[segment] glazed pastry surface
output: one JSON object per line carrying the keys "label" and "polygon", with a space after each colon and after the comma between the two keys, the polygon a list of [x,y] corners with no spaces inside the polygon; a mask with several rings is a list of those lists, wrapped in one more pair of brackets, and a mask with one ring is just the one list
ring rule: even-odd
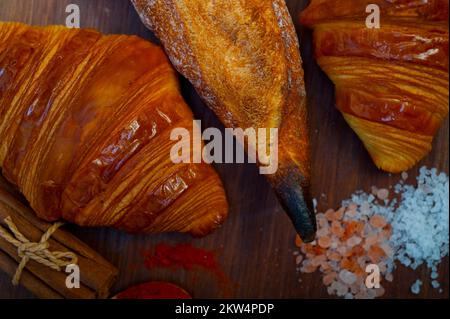
{"label": "glazed pastry surface", "polygon": [[[319,64],[332,80],[336,88],[336,103],[346,120],[361,139],[378,167],[389,172],[396,173],[410,169],[431,151],[433,138],[449,113],[449,43],[448,24],[449,0],[418,1],[414,0],[380,0],[374,1],[362,0],[348,1],[326,0],[313,0],[310,5],[301,15],[301,22],[314,29],[315,54]],[[381,28],[377,29],[366,28],[366,6],[370,4],[377,4],[381,12]]]}
{"label": "glazed pastry surface", "polygon": [[193,115],[181,97],[176,74],[164,53],[159,47],[135,36],[115,35],[103,35],[93,30],[69,29],[57,26],[43,27],[32,27],[16,23],[0,23],[0,166],[5,177],[21,190],[39,217],[49,221],[64,219],[83,226],[112,226],[132,232],[186,232],[201,236],[211,232],[226,219],[228,207],[221,181],[211,166],[204,164],[174,164],[170,157],[170,150],[177,141],[170,141],[171,129],[178,127],[192,128]]}

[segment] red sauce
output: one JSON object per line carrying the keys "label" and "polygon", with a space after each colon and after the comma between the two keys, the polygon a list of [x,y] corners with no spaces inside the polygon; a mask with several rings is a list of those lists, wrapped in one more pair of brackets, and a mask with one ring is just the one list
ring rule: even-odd
{"label": "red sauce", "polygon": [[181,288],[173,284],[162,282],[149,282],[151,283],[146,283],[136,286],[130,288],[118,294],[116,298],[119,299],[192,299],[192,297],[185,291]]}

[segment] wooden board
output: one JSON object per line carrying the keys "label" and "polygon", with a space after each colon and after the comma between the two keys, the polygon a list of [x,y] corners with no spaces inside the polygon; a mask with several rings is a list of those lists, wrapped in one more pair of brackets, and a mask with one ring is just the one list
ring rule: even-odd
{"label": "wooden board", "polygon": [[[215,298],[224,296],[214,277],[204,273],[166,270],[148,271],[143,265],[142,251],[150,249],[160,242],[170,243],[189,242],[196,246],[217,250],[222,268],[235,284],[230,297],[251,298],[324,298],[328,297],[319,275],[302,275],[299,283],[293,255],[295,232],[278,203],[272,190],[253,164],[240,165],[216,165],[226,187],[230,204],[230,217],[221,229],[204,239],[194,239],[188,236],[177,234],[134,236],[107,229],[82,229],[70,225],[73,232],[95,248],[120,269],[121,275],[113,290],[117,292],[131,285],[150,280],[168,280],[183,286],[197,298]],[[318,198],[326,194],[319,202],[319,209],[338,207],[340,202],[358,189],[369,190],[372,185],[387,187],[396,183],[400,177],[377,171],[363,146],[335,108],[333,85],[319,68],[312,57],[311,32],[298,25],[298,14],[307,4],[308,0],[289,0],[288,4],[301,40],[311,121],[313,172],[313,195]],[[81,8],[81,27],[92,27],[106,33],[135,34],[154,41],[154,36],[143,27],[129,0],[0,0],[0,19],[4,21],[19,21],[35,25],[64,24],[66,16],[65,9],[67,4],[76,3]],[[396,270],[394,284],[386,284],[386,297],[397,298],[414,297],[409,291],[410,285],[418,278],[428,283],[429,274],[424,267],[415,272],[400,267]],[[434,142],[434,151],[418,166],[427,165],[449,173],[449,126],[447,120]],[[223,127],[216,118],[204,105],[186,80],[182,80],[183,94],[192,107],[197,118],[202,119],[205,126]],[[27,298],[32,296],[22,288],[13,288],[8,277],[0,273],[0,298]],[[448,257],[440,266],[444,292],[439,294],[425,285],[419,297],[448,298]],[[409,175],[415,176],[417,169],[413,169]]]}

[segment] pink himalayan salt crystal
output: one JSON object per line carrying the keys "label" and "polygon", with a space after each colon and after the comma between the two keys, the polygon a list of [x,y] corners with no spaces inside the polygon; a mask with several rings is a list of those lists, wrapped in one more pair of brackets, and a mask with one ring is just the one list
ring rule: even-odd
{"label": "pink himalayan salt crystal", "polygon": [[375,294],[376,292],[375,296],[377,297],[380,297],[384,295],[385,294],[385,290],[381,285],[380,288],[375,289]]}
{"label": "pink himalayan salt crystal", "polygon": [[409,176],[407,172],[402,172],[401,176],[404,182],[405,181],[407,180]]}
{"label": "pink himalayan salt crystal", "polygon": [[327,271],[331,269],[331,265],[326,261],[323,261],[325,262],[322,262],[320,266],[320,270],[323,272]]}
{"label": "pink himalayan salt crystal", "polygon": [[345,210],[346,210],[345,207],[341,207],[340,209],[335,212],[334,217],[335,220],[342,220],[344,216]]}
{"label": "pink himalayan salt crystal", "polygon": [[305,273],[312,273],[316,271],[317,270],[317,266],[313,266],[312,264],[306,264],[308,265],[304,265],[302,269],[301,267],[301,271]]}
{"label": "pink himalayan salt crystal", "polygon": [[389,197],[389,190],[387,189],[380,189],[377,191],[377,195],[378,199],[383,200],[383,201],[388,199]]}
{"label": "pink himalayan salt crystal", "polygon": [[389,244],[385,243],[383,243],[380,247],[382,248],[388,257],[392,257],[394,254],[394,252],[392,248]]}
{"label": "pink himalayan salt crystal", "polygon": [[[316,234],[317,234],[317,237],[320,237],[318,238],[329,235],[330,231],[330,228],[329,227],[323,227],[319,229]],[[328,226],[328,224],[326,225]]]}
{"label": "pink himalayan salt crystal", "polygon": [[331,241],[330,237],[326,236],[325,236],[318,238],[318,243],[320,247],[325,248],[329,248],[331,245]]}
{"label": "pink himalayan salt crystal", "polygon": [[333,221],[331,227],[331,232],[335,235],[339,237],[341,237],[342,236],[344,232],[344,228],[343,228],[341,223],[338,221]]}
{"label": "pink himalayan salt crystal", "polygon": [[343,246],[339,246],[337,249],[337,252],[342,256],[344,256],[346,254],[347,250],[347,248]]}
{"label": "pink himalayan salt crystal", "polygon": [[377,244],[379,239],[379,236],[376,234],[372,234],[367,237],[366,236],[365,243],[365,247],[369,248],[373,245]]}
{"label": "pink himalayan salt crystal", "polygon": [[361,243],[362,239],[360,237],[356,236],[353,236],[347,240],[346,245],[349,247],[353,247]]}
{"label": "pink himalayan salt crystal", "polygon": [[387,224],[387,222],[385,218],[379,215],[375,215],[371,217],[370,222],[371,225],[376,228],[382,228],[386,226]]}
{"label": "pink himalayan salt crystal", "polygon": [[334,251],[328,251],[327,254],[328,259],[332,261],[340,261],[342,258],[342,256],[338,253]]}
{"label": "pink himalayan salt crystal", "polygon": [[322,228],[327,228],[329,227],[329,223],[327,219],[323,218],[325,219],[319,219],[317,220],[319,228],[319,230]]}
{"label": "pink himalayan salt crystal", "polygon": [[354,204],[349,205],[349,206],[346,211],[345,214],[347,216],[353,218],[353,217],[357,216],[358,212],[357,210],[358,206],[357,205],[353,203]]}
{"label": "pink himalayan salt crystal", "polygon": [[386,235],[387,234],[383,231],[381,231],[378,235],[378,240],[380,243],[384,243],[385,241],[389,240],[390,236]]}
{"label": "pink himalayan salt crystal", "polygon": [[333,209],[329,209],[325,212],[325,216],[328,221],[333,221],[334,219],[335,211]]}
{"label": "pink himalayan salt crystal", "polygon": [[323,283],[325,286],[329,286],[333,283],[337,276],[338,275],[334,272],[331,272],[327,274],[323,277]]}
{"label": "pink himalayan salt crystal", "polygon": [[311,261],[311,264],[314,266],[319,266],[323,263],[321,262],[325,262],[327,259],[325,255],[319,255],[315,256]]}

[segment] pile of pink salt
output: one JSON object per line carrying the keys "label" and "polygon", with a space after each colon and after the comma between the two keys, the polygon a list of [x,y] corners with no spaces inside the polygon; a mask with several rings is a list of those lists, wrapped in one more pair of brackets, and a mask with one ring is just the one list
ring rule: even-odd
{"label": "pile of pink salt", "polygon": [[376,200],[383,201],[390,195],[388,190],[376,190],[375,194],[369,201],[359,204],[352,202],[336,211],[331,209],[323,213],[317,214],[318,227],[317,238],[315,242],[304,244],[297,235],[296,244],[300,249],[296,254],[296,262],[298,271],[305,273],[312,273],[319,270],[322,274],[322,280],[329,294],[350,299],[370,299],[382,296],[385,289],[381,286],[377,289],[370,289],[366,287],[366,279],[368,275],[365,268],[370,264],[377,264],[380,270],[381,280],[393,281],[392,273],[394,266],[394,252],[389,242],[392,232],[392,228],[388,221],[381,215],[377,214],[372,211],[370,202]]}

